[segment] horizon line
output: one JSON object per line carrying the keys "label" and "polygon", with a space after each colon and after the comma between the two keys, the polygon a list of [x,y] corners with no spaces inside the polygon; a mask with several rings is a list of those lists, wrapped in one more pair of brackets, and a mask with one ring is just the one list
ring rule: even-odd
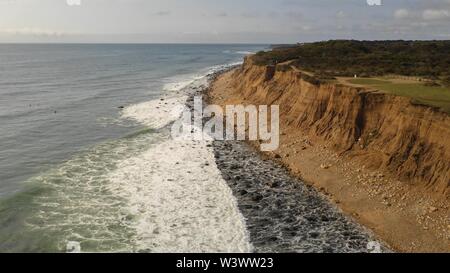
{"label": "horizon line", "polygon": [[319,40],[310,41],[286,42],[270,42],[262,43],[240,42],[177,42],[0,42],[0,45],[294,45],[307,43],[311,43],[331,41],[450,41],[450,39],[371,39],[323,39]]}
{"label": "horizon line", "polygon": [[68,44],[66,45],[75,44],[104,44],[108,45],[108,44],[112,45],[116,44],[141,45],[277,45],[281,44],[292,45],[299,43],[253,43],[235,42],[215,43],[203,42],[205,43],[199,42],[0,42],[0,45],[21,45],[19,44],[28,45],[33,45],[46,44],[51,45],[49,44],[61,45]]}

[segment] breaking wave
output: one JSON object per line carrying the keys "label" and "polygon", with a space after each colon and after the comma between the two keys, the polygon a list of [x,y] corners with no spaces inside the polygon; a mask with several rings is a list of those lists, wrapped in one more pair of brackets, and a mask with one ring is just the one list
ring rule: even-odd
{"label": "breaking wave", "polygon": [[[235,64],[208,68],[203,75],[173,83],[171,88],[166,84],[167,93],[163,98],[127,106],[121,111],[121,119],[141,123],[145,128],[117,140],[112,140],[98,145],[73,157],[69,160],[27,181],[27,189],[20,194],[0,202],[1,220],[0,249],[22,252],[62,252],[66,251],[97,252],[248,252],[252,250],[244,220],[238,209],[236,200],[216,166],[211,143],[207,141],[175,140],[170,139],[170,124],[178,119],[189,95],[208,83],[208,75]],[[23,219],[20,234],[15,232],[18,224],[12,218]]]}

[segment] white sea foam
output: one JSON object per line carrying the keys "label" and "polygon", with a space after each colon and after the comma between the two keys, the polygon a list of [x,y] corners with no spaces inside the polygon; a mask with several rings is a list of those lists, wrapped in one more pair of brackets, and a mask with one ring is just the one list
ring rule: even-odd
{"label": "white sea foam", "polygon": [[254,54],[256,52],[246,51],[237,51],[226,50],[222,51],[222,53],[227,54],[233,54],[248,55]]}
{"label": "white sea foam", "polygon": [[164,127],[179,118],[184,109],[187,98],[194,89],[208,84],[208,75],[209,75],[236,65],[242,64],[242,61],[222,65],[213,66],[207,69],[204,74],[192,75],[186,75],[171,79],[172,82],[164,85],[163,89],[169,92],[167,97],[162,99],[157,99],[149,101],[128,106],[122,111],[122,118],[127,119],[133,119],[154,129],[159,129]]}
{"label": "white sea foam", "polygon": [[110,190],[128,200],[129,205],[127,209],[135,217],[135,228],[137,232],[136,245],[138,251],[167,252],[250,252],[251,248],[244,220],[237,207],[236,201],[222,177],[215,163],[213,152],[208,142],[204,141],[195,142],[188,140],[167,140],[138,156],[125,160],[119,164],[119,168],[110,175]]}
{"label": "white sea foam", "polygon": [[163,89],[166,91],[187,91],[184,89],[189,88],[197,87],[208,84],[208,75],[212,74],[237,65],[241,65],[243,62],[242,60],[226,64],[212,66],[208,68],[201,73],[198,74],[184,75],[168,79],[170,82],[164,85]]}
{"label": "white sea foam", "polygon": [[[237,202],[216,165],[210,140],[194,141],[191,137],[172,139],[168,136],[166,140],[156,145],[139,155],[121,161],[116,170],[109,174],[109,190],[127,202],[126,214],[134,215],[133,226],[137,233],[134,243],[137,251],[168,252],[248,252],[252,250],[244,219],[237,206]],[[173,84],[166,84],[164,88],[173,97],[162,100],[154,100],[126,107],[121,114],[123,118],[133,119],[152,128],[161,128],[180,118],[188,97],[194,89],[208,83],[207,75],[241,63],[242,62],[210,67],[203,76],[185,76],[178,78]]]}
{"label": "white sea foam", "polygon": [[249,55],[256,54],[254,52],[248,51],[236,51],[236,54]]}
{"label": "white sea foam", "polygon": [[169,79],[170,82],[164,85],[163,89],[166,91],[180,91],[187,88],[188,87],[194,87],[202,85],[207,83],[206,74],[202,75],[187,75]]}
{"label": "white sea foam", "polygon": [[151,127],[155,129],[159,129],[164,127],[179,118],[184,109],[184,106],[188,96],[182,95],[174,97],[163,99],[158,99],[132,105],[125,108],[122,112],[122,118],[133,119],[139,122]]}
{"label": "white sea foam", "polygon": [[243,64],[243,61],[241,60],[239,61],[238,61],[222,65],[213,66],[209,68],[207,74],[209,74],[219,72],[229,68]]}
{"label": "white sea foam", "polygon": [[[181,137],[175,140],[168,136],[166,140],[155,145],[141,154],[121,161],[116,170],[109,174],[109,190],[127,201],[126,214],[134,215],[132,227],[137,233],[134,243],[137,251],[166,252],[250,252],[252,248],[244,219],[237,206],[237,202],[216,165],[211,142],[206,140],[199,141]],[[207,76],[192,78],[191,82],[181,82],[173,85],[172,91],[181,90],[184,95],[161,101],[155,100],[128,107],[123,111],[123,117],[134,119],[148,126],[162,126],[179,118],[181,113],[170,109],[176,106],[182,111],[189,92],[193,87],[207,84]],[[212,73],[225,68],[225,66],[210,67],[207,73]]]}

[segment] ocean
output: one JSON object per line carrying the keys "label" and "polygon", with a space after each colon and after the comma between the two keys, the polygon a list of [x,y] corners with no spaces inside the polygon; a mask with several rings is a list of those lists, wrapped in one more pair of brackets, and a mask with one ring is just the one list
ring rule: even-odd
{"label": "ocean", "polygon": [[42,45],[0,45],[0,252],[63,252],[70,251],[99,252],[249,252],[251,248],[243,217],[237,208],[236,201],[215,165],[212,148],[205,142],[191,143],[171,140],[169,125],[179,117],[173,110],[184,104],[188,94],[194,89],[207,84],[206,75],[240,62],[246,54],[266,49],[266,45],[175,45],[171,44],[101,45],[88,44]]}

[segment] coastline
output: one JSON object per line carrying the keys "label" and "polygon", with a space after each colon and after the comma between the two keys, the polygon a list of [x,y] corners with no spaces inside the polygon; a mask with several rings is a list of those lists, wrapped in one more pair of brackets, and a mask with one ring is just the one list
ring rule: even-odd
{"label": "coastline", "polygon": [[[261,153],[262,156],[282,164],[293,175],[324,194],[330,201],[338,206],[343,212],[371,230],[396,251],[403,252],[450,252],[450,226],[448,226],[448,201],[444,198],[440,199],[431,194],[422,191],[417,187],[406,185],[388,174],[382,173],[374,173],[360,164],[355,160],[338,154],[322,141],[303,134],[298,130],[294,130],[281,122],[280,149],[275,153]],[[208,92],[208,99],[211,104],[225,105],[230,104],[252,104],[240,94],[233,92],[233,80],[232,75],[236,70],[221,73],[214,79]],[[260,143],[249,143],[255,148]]]}
{"label": "coastline", "polygon": [[356,222],[353,218],[346,215],[336,206],[327,200],[326,196],[297,178],[291,175],[285,167],[262,156],[247,143],[240,141],[214,141],[212,145],[214,150],[216,164],[228,186],[232,190],[240,211],[244,217],[252,246],[255,253],[365,253],[373,251],[391,252],[390,248],[369,230]]}
{"label": "coastline", "polygon": [[[367,229],[342,212],[339,208],[330,202],[325,195],[291,175],[285,167],[262,156],[247,143],[240,141],[209,141],[208,147],[213,150],[214,160],[212,167],[217,169],[230,190],[240,212],[244,218],[249,241],[253,253],[365,253],[374,251],[391,252],[390,247]],[[228,67],[208,75],[208,85],[194,90],[187,99],[186,105],[191,111],[195,111],[194,104],[194,96],[203,96],[204,103],[209,101],[208,91],[211,86],[220,75],[232,71],[236,67]]]}

